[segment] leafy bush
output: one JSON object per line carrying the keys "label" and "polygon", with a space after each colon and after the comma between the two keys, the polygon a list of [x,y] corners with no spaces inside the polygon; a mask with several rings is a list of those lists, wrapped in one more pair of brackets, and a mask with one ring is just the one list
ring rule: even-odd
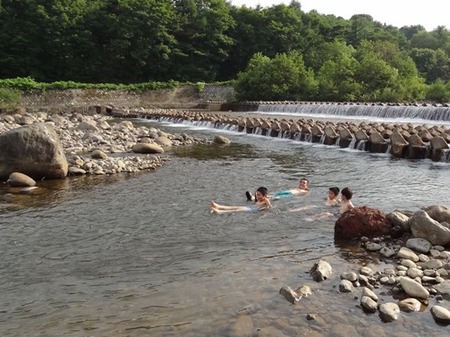
{"label": "leafy bush", "polygon": [[16,89],[6,88],[1,88],[0,86],[0,108],[9,109],[14,108],[20,105],[21,99],[21,91]]}

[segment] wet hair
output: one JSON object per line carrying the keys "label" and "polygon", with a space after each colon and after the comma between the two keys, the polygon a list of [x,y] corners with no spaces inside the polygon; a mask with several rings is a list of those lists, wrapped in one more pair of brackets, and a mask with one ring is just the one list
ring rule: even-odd
{"label": "wet hair", "polygon": [[268,189],[265,187],[259,187],[256,191],[256,192],[260,192],[263,196],[267,196],[268,192]]}
{"label": "wet hair", "polygon": [[337,187],[330,187],[329,190],[330,191],[335,195],[338,196],[339,194],[340,189]]}
{"label": "wet hair", "polygon": [[347,200],[351,200],[353,193],[351,189],[352,188],[344,187],[346,188],[342,189],[341,194],[346,197]]}
{"label": "wet hair", "polygon": [[309,185],[309,180],[306,178],[304,177],[300,179],[300,183],[302,181],[306,181]]}

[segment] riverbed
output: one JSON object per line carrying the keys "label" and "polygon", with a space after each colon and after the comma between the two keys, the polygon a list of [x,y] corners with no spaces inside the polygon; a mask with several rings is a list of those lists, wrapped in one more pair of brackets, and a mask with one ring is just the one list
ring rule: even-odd
{"label": "riverbed", "polygon": [[[448,203],[449,164],[391,158],[390,156],[296,141],[169,123],[155,123],[160,128],[165,128],[172,133],[183,132],[209,137],[219,134],[227,137],[233,142],[230,146],[198,145],[179,147],[168,152],[172,160],[162,168],[150,172],[97,177],[88,176],[39,183],[39,189],[31,194],[14,194],[5,186],[0,187],[0,292],[1,296],[0,333],[5,336],[243,336],[249,330],[256,336],[402,336],[445,335],[449,329],[435,323],[427,308],[417,313],[402,313],[398,321],[384,325],[377,314],[365,314],[359,306],[360,289],[353,294],[343,294],[338,292],[339,274],[366,265],[381,271],[390,263],[360,249],[357,243],[340,244],[333,240],[334,217],[312,221],[315,215],[329,211],[323,204],[329,186],[350,187],[354,190],[354,205],[375,207],[387,212],[397,209],[417,210],[428,205]],[[264,185],[272,192],[295,187],[302,176],[309,178],[311,191],[308,196],[274,201],[274,210],[256,213],[212,214],[209,209],[209,200],[232,205],[246,205],[245,192]],[[282,286],[296,287],[307,284],[314,292],[293,306],[278,293]],[[327,261],[333,266],[333,277],[321,283],[312,281],[308,271],[319,258]],[[382,302],[395,301],[387,288],[375,289]],[[306,211],[294,211],[305,205],[314,206]],[[314,320],[306,320],[306,314],[316,315]]]}

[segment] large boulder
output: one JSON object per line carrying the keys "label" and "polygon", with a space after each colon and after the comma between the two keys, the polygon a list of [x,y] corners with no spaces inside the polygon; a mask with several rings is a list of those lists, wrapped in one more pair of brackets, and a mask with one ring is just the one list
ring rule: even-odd
{"label": "large boulder", "polygon": [[442,205],[435,205],[425,208],[424,210],[430,217],[440,223],[445,222],[449,224],[450,224],[450,207],[449,207]]}
{"label": "large boulder", "polygon": [[440,245],[444,246],[450,243],[450,226],[448,223],[444,222],[439,223],[439,222],[433,219],[424,211],[420,210],[411,217],[408,222],[412,233],[414,237],[422,238],[427,240],[434,245]]}
{"label": "large boulder", "polygon": [[366,205],[361,207],[356,207],[342,214],[338,220],[336,221],[334,230],[336,239],[348,239],[359,238],[363,236],[371,237],[388,234],[390,231],[392,226],[391,222],[385,213],[377,209],[367,207]]}
{"label": "large boulder", "polygon": [[53,179],[66,178],[68,171],[68,165],[61,142],[52,125],[48,123],[37,123],[32,125],[28,125],[11,130],[0,135],[0,180],[4,180],[8,179],[9,175],[14,172],[20,172],[29,176],[35,179]]}

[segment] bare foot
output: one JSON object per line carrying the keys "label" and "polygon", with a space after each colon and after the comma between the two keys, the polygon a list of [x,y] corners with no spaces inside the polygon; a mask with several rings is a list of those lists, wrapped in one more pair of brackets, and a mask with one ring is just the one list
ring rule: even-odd
{"label": "bare foot", "polygon": [[212,200],[211,199],[210,204],[211,208],[214,209],[218,209],[218,204],[216,203]]}

